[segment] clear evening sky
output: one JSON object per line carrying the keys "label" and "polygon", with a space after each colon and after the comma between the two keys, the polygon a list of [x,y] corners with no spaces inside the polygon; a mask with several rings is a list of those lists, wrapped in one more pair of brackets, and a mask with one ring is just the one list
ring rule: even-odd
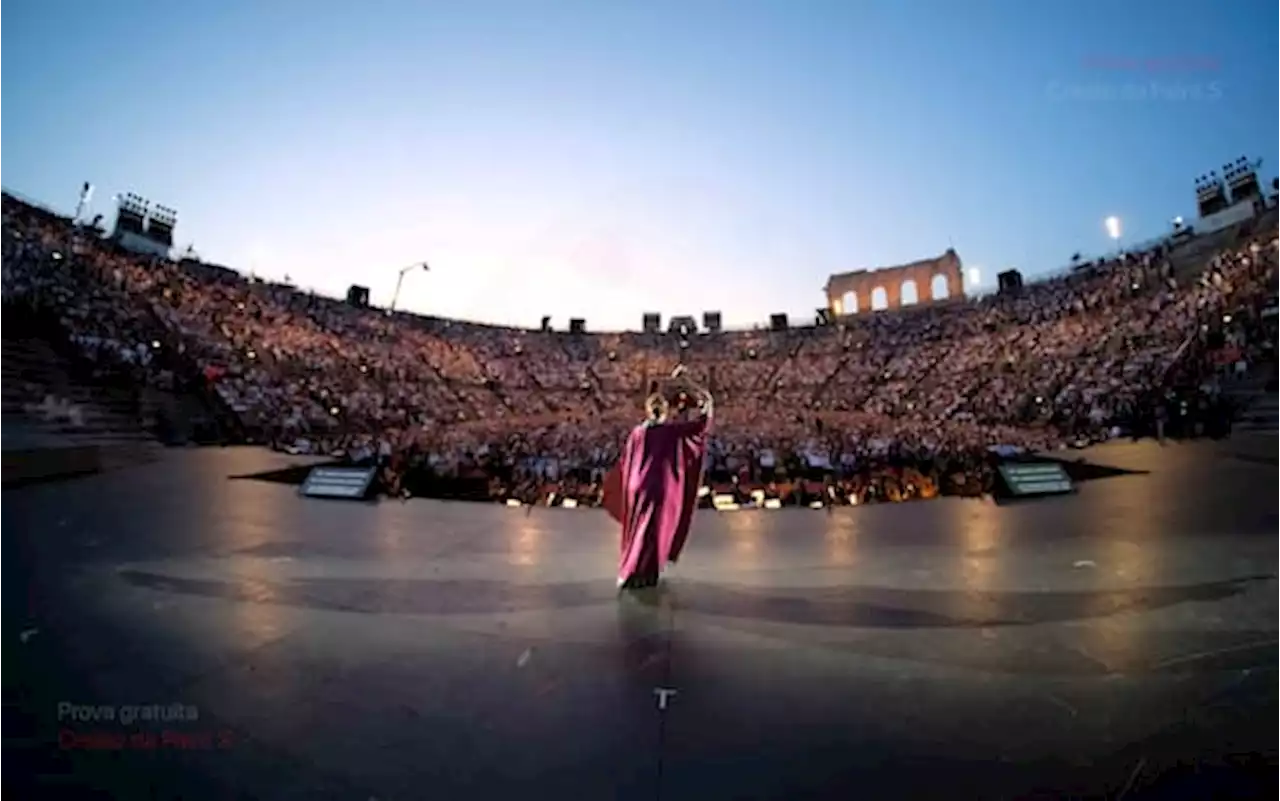
{"label": "clear evening sky", "polygon": [[1268,183],[1277,162],[1277,4],[1272,1],[920,0],[687,0],[683,2],[298,0],[191,2],[8,0],[3,5],[3,185],[68,212],[83,180],[96,184],[95,209],[111,218],[111,195],[132,190],[180,212],[177,238],[209,260],[340,296],[352,282],[371,286],[375,304],[389,301],[398,266],[426,258],[433,271],[407,277],[400,306],[426,313],[534,326],[545,312],[561,327],[569,316],[585,316],[591,329],[637,327],[643,310],[674,314],[721,309],[727,326],[761,322],[777,310],[810,321],[829,273],[933,257],[951,246],[990,283],[998,270],[1015,266],[1031,277],[1063,266],[1073,252],[1100,253],[1109,247],[1101,220],[1117,214],[1131,243],[1160,234],[1174,215],[1194,216],[1193,178],[1239,155],[1262,157]]}

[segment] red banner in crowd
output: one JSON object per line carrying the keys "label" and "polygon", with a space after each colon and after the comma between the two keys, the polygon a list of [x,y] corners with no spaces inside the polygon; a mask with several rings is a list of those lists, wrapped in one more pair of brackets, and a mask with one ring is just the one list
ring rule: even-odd
{"label": "red banner in crowd", "polygon": [[1214,353],[1214,362],[1219,365],[1228,365],[1239,361],[1241,354],[1240,349],[1236,346],[1227,346]]}

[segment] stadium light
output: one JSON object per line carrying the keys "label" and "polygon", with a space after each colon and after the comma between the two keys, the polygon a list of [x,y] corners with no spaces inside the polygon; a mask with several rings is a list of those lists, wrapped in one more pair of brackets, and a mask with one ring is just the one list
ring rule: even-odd
{"label": "stadium light", "polygon": [[400,268],[395,289],[393,295],[388,311],[392,313],[395,309],[401,287],[405,275],[415,269],[420,268],[425,271],[429,271],[429,266],[427,262],[423,261],[413,263],[404,267]]}
{"label": "stadium light", "polygon": [[1111,215],[1104,220],[1104,225],[1108,235],[1112,240],[1119,240],[1122,232],[1121,221],[1117,216]]}

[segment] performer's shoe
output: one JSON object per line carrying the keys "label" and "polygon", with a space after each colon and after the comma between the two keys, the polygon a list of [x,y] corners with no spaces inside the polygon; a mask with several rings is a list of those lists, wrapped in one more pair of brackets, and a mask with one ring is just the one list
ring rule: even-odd
{"label": "performer's shoe", "polygon": [[624,580],[618,579],[618,591],[627,590],[650,589],[657,586],[660,577],[656,576],[646,578],[640,577],[634,577]]}

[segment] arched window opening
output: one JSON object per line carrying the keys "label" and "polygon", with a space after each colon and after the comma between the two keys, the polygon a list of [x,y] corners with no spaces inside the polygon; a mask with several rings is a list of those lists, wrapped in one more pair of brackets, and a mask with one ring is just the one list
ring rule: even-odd
{"label": "arched window opening", "polygon": [[857,293],[851,290],[845,292],[841,299],[842,314],[849,315],[857,314],[859,310],[858,303],[858,298]]}
{"label": "arched window opening", "polygon": [[931,295],[932,299],[937,300],[946,299],[949,295],[949,283],[946,275],[942,274],[936,274],[931,281]]}
{"label": "arched window opening", "polygon": [[876,287],[871,294],[871,309],[874,311],[881,311],[888,308],[888,298],[886,289],[883,287]]}
{"label": "arched window opening", "polygon": [[916,283],[913,279],[907,279],[902,284],[900,290],[900,305],[905,306],[914,305],[919,302],[918,291]]}

